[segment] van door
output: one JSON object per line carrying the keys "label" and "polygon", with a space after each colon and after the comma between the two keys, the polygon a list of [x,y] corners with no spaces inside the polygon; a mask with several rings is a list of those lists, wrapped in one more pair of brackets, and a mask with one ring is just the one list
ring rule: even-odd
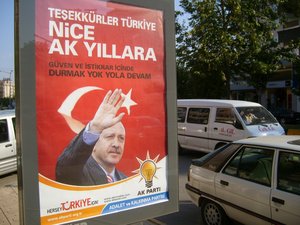
{"label": "van door", "polygon": [[12,122],[11,118],[3,118],[5,119],[0,119],[0,159],[3,159],[11,157],[16,155],[15,141],[14,126]]}
{"label": "van door", "polygon": [[218,107],[217,109],[216,107],[216,112],[214,120],[213,120],[210,132],[210,148],[213,150],[219,147],[220,147],[220,145],[244,138],[245,134],[243,127],[239,120],[235,115],[233,108],[224,108]]}
{"label": "van door", "polygon": [[210,108],[199,108],[193,107],[195,108],[189,108],[187,117],[186,130],[186,135],[188,148],[196,150],[206,151],[207,153],[208,149],[208,124],[210,112]]}

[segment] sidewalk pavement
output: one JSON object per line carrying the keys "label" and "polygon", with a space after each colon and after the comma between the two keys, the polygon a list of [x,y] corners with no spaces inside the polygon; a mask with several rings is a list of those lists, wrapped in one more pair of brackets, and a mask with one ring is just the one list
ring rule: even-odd
{"label": "sidewalk pavement", "polygon": [[0,225],[18,225],[20,224],[19,219],[18,190],[17,179],[17,175],[18,174],[14,173],[13,174],[9,174],[4,176],[0,176]]}

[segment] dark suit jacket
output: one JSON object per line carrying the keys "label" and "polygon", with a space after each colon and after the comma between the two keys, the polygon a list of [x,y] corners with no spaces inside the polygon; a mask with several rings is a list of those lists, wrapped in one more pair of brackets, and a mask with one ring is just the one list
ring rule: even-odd
{"label": "dark suit jacket", "polygon": [[[107,178],[105,173],[102,169],[97,163],[91,155],[94,145],[87,145],[83,140],[83,131],[81,131],[72,141],[70,144],[59,157],[57,162],[56,169],[56,180],[62,183],[74,185],[86,186],[89,185],[98,185],[108,183]],[[115,175],[118,181],[127,177],[122,173],[116,169],[115,171]]]}

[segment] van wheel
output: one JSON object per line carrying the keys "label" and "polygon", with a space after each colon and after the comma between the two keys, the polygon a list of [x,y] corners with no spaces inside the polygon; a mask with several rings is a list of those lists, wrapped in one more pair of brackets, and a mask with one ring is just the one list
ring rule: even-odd
{"label": "van wheel", "polygon": [[203,222],[206,225],[227,225],[229,224],[229,220],[223,209],[217,204],[215,202],[207,200],[204,200],[201,205],[201,214]]}

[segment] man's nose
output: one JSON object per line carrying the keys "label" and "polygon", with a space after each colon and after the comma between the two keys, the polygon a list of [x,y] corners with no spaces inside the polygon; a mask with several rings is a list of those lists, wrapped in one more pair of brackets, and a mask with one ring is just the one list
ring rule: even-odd
{"label": "man's nose", "polygon": [[113,142],[112,146],[118,148],[120,145],[118,138],[114,138],[113,141]]}

